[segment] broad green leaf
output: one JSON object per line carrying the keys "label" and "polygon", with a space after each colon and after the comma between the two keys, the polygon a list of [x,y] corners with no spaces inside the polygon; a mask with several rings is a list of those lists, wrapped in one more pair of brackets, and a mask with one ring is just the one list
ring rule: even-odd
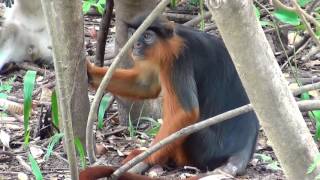
{"label": "broad green leaf", "polygon": [[26,141],[28,139],[30,139],[26,136],[29,134],[29,121],[30,115],[32,108],[32,94],[34,87],[36,75],[36,71],[27,71],[27,72],[24,77],[24,90],[23,88],[24,94],[24,113],[23,111],[24,117],[24,128],[25,134],[24,138],[25,138],[26,146],[28,143],[30,141]]}
{"label": "broad green leaf", "polygon": [[307,170],[307,174],[309,174],[313,172],[316,168],[317,166],[320,162],[320,154],[317,154],[314,160],[313,159],[313,163],[309,166]]}
{"label": "broad green leaf", "polygon": [[102,5],[106,5],[106,0],[100,0],[96,3]]}
{"label": "broad green leaf", "polygon": [[47,148],[47,151],[44,157],[45,160],[48,160],[53,151],[54,146],[61,140],[64,135],[63,133],[57,133],[55,134],[54,135],[54,136],[50,138],[50,142]]}
{"label": "broad green leaf", "polygon": [[85,154],[84,148],[79,138],[75,138],[74,141],[76,149],[80,157],[81,167],[84,168],[86,167],[86,163]]}
{"label": "broad green leaf", "polygon": [[108,109],[111,104],[112,100],[112,96],[108,95],[110,94],[105,94],[102,99],[99,106],[98,113],[98,128],[101,129],[102,129],[103,125],[103,119],[106,109]]}
{"label": "broad green leaf", "polygon": [[92,4],[93,3],[91,3],[88,1],[84,1],[82,7],[84,13],[87,13],[89,11]]}
{"label": "broad green leaf", "polygon": [[51,98],[51,102],[52,116],[53,124],[56,126],[54,127],[59,127],[59,120],[58,107],[58,103],[56,91],[54,90],[52,93]]}
{"label": "broad green leaf", "polygon": [[314,0],[299,0],[297,1],[298,3],[301,7],[305,7],[308,3],[312,2]]}
{"label": "broad green leaf", "polygon": [[277,9],[277,10],[273,12],[273,15],[279,20],[284,23],[290,24],[296,26],[300,24],[300,19],[297,13],[292,11],[289,11],[285,9]]}
{"label": "broad green leaf", "polygon": [[99,3],[96,7],[100,15],[101,13],[101,16],[104,12],[104,9]]}
{"label": "broad green leaf", "polygon": [[42,180],[43,178],[43,176],[39,167],[38,164],[34,158],[30,153],[28,156],[29,157],[29,161],[31,166],[32,172],[34,175],[36,179],[37,180]]}

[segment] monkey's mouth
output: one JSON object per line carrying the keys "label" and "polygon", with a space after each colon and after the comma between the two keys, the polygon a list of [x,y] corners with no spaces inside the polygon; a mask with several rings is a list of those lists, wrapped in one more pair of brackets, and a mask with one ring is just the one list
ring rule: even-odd
{"label": "monkey's mouth", "polygon": [[133,50],[131,54],[132,58],[135,60],[143,60],[144,59],[144,55],[134,50]]}

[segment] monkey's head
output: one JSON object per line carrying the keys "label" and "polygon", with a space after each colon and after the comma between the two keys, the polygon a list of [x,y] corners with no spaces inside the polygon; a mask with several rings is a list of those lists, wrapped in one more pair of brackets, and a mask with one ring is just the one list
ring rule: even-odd
{"label": "monkey's head", "polygon": [[[157,48],[157,51],[161,51],[161,44],[163,47],[163,43],[165,43],[171,39],[174,35],[174,24],[163,17],[158,17],[150,26],[139,38],[134,44],[132,48],[132,54],[133,59],[138,60],[143,60],[155,55],[155,51]],[[128,24],[128,36],[131,37],[135,31],[142,23],[146,18],[148,16],[144,15],[136,18]]]}

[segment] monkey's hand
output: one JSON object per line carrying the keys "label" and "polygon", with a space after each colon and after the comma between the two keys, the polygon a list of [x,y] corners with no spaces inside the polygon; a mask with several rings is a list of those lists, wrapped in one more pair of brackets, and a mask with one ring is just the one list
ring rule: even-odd
{"label": "monkey's hand", "polygon": [[5,3],[6,7],[7,7],[11,8],[14,3],[14,0],[1,0],[2,3]]}

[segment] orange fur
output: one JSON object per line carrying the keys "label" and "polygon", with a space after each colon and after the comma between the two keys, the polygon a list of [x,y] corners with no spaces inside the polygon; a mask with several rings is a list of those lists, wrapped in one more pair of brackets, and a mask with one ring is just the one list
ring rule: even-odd
{"label": "orange fur", "polygon": [[[163,123],[158,133],[153,141],[153,145],[173,133],[185,127],[194,123],[198,121],[199,115],[199,110],[195,109],[190,112],[186,112],[179,103],[176,95],[172,86],[170,79],[169,74],[171,74],[173,61],[176,60],[180,52],[183,47],[183,40],[179,36],[175,36],[167,41],[160,41],[155,44],[152,48],[147,50],[145,54],[146,61],[150,61],[159,66],[159,70],[160,82],[163,93]],[[169,160],[173,160],[179,166],[180,166],[192,163],[188,159],[183,149],[182,145],[185,139],[186,138],[181,138],[166,146],[154,153],[146,159],[146,162],[150,164],[164,164]],[[128,158],[124,159],[127,161],[139,154],[130,154]],[[136,60],[137,62],[142,60]]]}

